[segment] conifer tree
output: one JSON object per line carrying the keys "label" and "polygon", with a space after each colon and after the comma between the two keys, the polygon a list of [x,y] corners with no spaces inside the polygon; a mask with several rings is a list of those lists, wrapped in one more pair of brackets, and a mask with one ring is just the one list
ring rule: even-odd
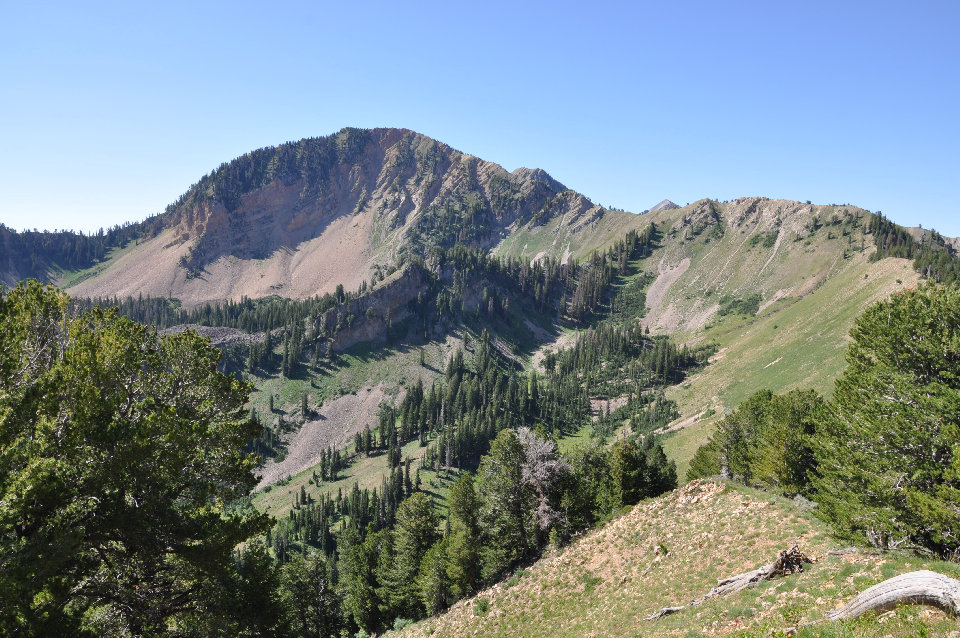
{"label": "conifer tree", "polygon": [[[232,578],[234,546],[267,528],[264,516],[227,512],[223,504],[248,493],[255,483],[252,460],[242,450],[258,429],[244,408],[250,386],[216,371],[219,352],[192,330],[161,337],[154,331],[99,307],[75,317],[69,312],[67,295],[33,281],[0,294],[0,512],[0,633],[7,635],[79,635],[99,631],[87,625],[86,611],[96,606],[117,633],[140,635],[161,631],[177,622],[205,622],[218,613],[219,589]],[[198,598],[200,590],[212,594],[206,601]]]}
{"label": "conifer tree", "polygon": [[449,542],[446,548],[447,562],[446,566],[449,582],[453,595],[458,598],[470,595],[474,590],[479,579],[478,560],[478,549],[480,533],[478,519],[479,505],[472,475],[464,472],[451,488],[448,503],[450,513],[448,519],[450,526]]}
{"label": "conifer tree", "polygon": [[421,597],[416,585],[416,581],[421,562],[428,549],[438,540],[438,518],[430,498],[426,493],[418,492],[402,502],[397,510],[394,542],[395,558],[387,585],[390,590],[390,599],[395,612],[407,618],[417,617],[422,604]]}
{"label": "conifer tree", "polygon": [[483,531],[482,572],[484,579],[492,579],[506,571],[530,552],[529,513],[533,510],[534,496],[522,480],[522,468],[524,461],[523,447],[513,430],[503,430],[491,444],[490,453],[482,459],[478,474],[479,491],[483,499],[480,510],[481,527]]}
{"label": "conifer tree", "polygon": [[882,547],[920,546],[947,557],[960,549],[960,517],[956,505],[960,500],[960,378],[960,289],[926,284],[918,289],[902,291],[868,309],[856,320],[847,354],[848,367],[835,386],[834,413],[817,442],[818,478],[815,482],[820,513],[842,532]]}
{"label": "conifer tree", "polygon": [[318,553],[307,557],[295,557],[282,568],[282,588],[284,601],[289,611],[290,623],[295,635],[316,638],[325,638],[339,635],[343,624],[341,616],[341,601],[329,581],[326,563]]}

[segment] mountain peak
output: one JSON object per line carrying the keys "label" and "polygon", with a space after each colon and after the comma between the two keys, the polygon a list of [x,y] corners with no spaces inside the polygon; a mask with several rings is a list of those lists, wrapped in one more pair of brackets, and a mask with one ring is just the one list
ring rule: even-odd
{"label": "mountain peak", "polygon": [[513,172],[407,129],[343,129],[333,135],[257,149],[222,165],[192,186],[162,217],[153,236],[141,239],[137,252],[150,253],[150,268],[115,267],[71,290],[73,294],[95,297],[144,293],[178,298],[186,305],[275,294],[300,298],[330,291],[339,283],[353,290],[372,277],[377,266],[385,267],[406,255],[426,255],[432,247],[450,247],[458,243],[482,249],[494,248],[517,225],[546,222],[554,217],[574,219],[594,205],[586,198],[569,190],[542,169],[519,168]]}
{"label": "mountain peak", "polygon": [[668,199],[664,199],[654,206],[648,212],[652,213],[664,210],[668,210],[680,208],[677,204]]}

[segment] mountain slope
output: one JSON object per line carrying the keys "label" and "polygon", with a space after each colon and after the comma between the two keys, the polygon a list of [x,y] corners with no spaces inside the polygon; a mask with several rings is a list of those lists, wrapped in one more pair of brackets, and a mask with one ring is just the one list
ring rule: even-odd
{"label": "mountain slope", "polygon": [[459,152],[427,137],[402,129],[345,129],[338,134],[255,151],[233,161],[204,177],[164,213],[164,229],[96,274],[67,289],[72,295],[90,297],[146,294],[178,298],[187,306],[218,300],[279,294],[293,298],[331,292],[338,283],[354,290],[373,275],[377,265],[390,266],[402,255],[425,255],[432,246],[450,246],[458,242],[486,249],[504,239],[511,224],[562,217],[569,224],[606,212],[581,195],[568,190],[541,170],[519,169],[510,173],[498,165]]}
{"label": "mountain slope", "polygon": [[[662,497],[643,502],[598,530],[591,531],[510,578],[455,605],[445,613],[389,635],[410,636],[519,636],[530,637],[739,635],[759,636],[816,619],[873,583],[915,569],[932,568],[957,577],[957,566],[893,553],[882,555],[858,553],[829,557],[826,552],[843,547],[830,538],[823,523],[792,502],[731,484],[697,481]],[[681,605],[705,594],[721,579],[771,563],[779,552],[796,542],[806,554],[821,559],[801,573],[776,579],[723,598],[714,598],[654,622],[643,620],[664,606]],[[955,626],[944,613],[906,607],[882,622],[846,623],[842,630],[856,629],[857,636],[903,635],[921,628],[937,636]],[[816,625],[811,635],[820,635]]]}
{"label": "mountain slope", "polygon": [[[625,229],[655,224],[658,247],[639,264],[651,282],[645,290],[646,313],[640,321],[655,334],[668,334],[690,344],[716,343],[718,352],[704,371],[667,393],[677,402],[681,416],[670,427],[672,439],[665,444],[683,471],[696,446],[706,438],[713,423],[755,391],[766,388],[779,392],[808,386],[828,395],[843,366],[846,337],[855,317],[870,304],[903,287],[917,284],[918,275],[908,260],[892,258],[871,261],[875,250],[870,224],[872,213],[852,206],[826,206],[752,197],[726,202],[703,200],[679,209],[667,209],[619,221],[611,213],[590,223],[591,229],[580,233],[581,247],[594,231],[606,237],[605,224],[622,223]],[[516,229],[496,250],[502,254],[530,258],[537,256],[561,257],[567,246],[559,219],[537,226],[528,224]],[[545,345],[541,352],[559,347],[562,343]]]}

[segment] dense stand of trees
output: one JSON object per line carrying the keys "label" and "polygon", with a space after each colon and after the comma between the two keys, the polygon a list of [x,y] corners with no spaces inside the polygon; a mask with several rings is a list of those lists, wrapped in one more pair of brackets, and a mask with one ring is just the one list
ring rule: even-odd
{"label": "dense stand of trees", "polygon": [[872,233],[877,250],[871,258],[875,260],[887,257],[899,257],[913,260],[915,270],[925,277],[941,283],[960,283],[960,257],[954,247],[947,244],[943,237],[935,231],[925,231],[921,240],[916,240],[910,232],[878,213],[870,217],[866,229]]}
{"label": "dense stand of trees", "polygon": [[[648,255],[658,235],[652,224],[642,232],[631,231],[605,253],[595,253],[588,262],[563,264],[553,259],[530,260],[494,257],[481,250],[458,245],[451,248],[434,248],[426,261],[412,257],[400,267],[416,270],[427,282],[407,305],[424,337],[436,335],[467,320],[479,320],[480,325],[499,322],[501,327],[523,322],[518,317],[527,310],[552,318],[565,316],[581,324],[608,315],[606,303],[618,307],[620,322],[635,317],[636,311],[627,313],[623,294],[611,295],[611,283],[628,272],[630,262]],[[136,321],[163,328],[184,324],[231,328],[263,337],[221,347],[225,354],[221,370],[297,377],[307,360],[315,366],[334,357],[328,340],[363,320],[382,323],[385,341],[392,342],[398,336],[388,311],[379,312],[375,303],[363,300],[374,289],[365,282],[353,293],[338,286],[336,292],[298,300],[275,296],[213,303],[186,309],[177,300],[147,296],[76,300],[79,312],[97,306],[115,306],[124,315]],[[626,290],[630,299],[637,302],[635,286]],[[354,302],[367,312],[353,315]]]}
{"label": "dense stand of trees", "polygon": [[234,586],[239,578],[230,554],[236,545],[266,530],[268,519],[254,512],[228,512],[225,504],[247,494],[254,484],[254,459],[243,453],[244,443],[257,431],[244,408],[250,385],[215,371],[219,352],[192,332],[160,338],[149,329],[101,308],[73,316],[65,294],[32,281],[0,294],[0,592],[0,633],[7,635],[158,635],[173,626],[190,627],[197,634],[209,636],[215,626],[235,635],[242,632],[233,613]]}
{"label": "dense stand of trees", "polygon": [[[208,303],[187,309],[182,307],[179,300],[162,297],[145,296],[118,298],[77,299],[76,302],[82,310],[93,306],[116,307],[121,314],[137,322],[162,328],[185,324],[231,328],[250,333],[265,332],[292,325],[310,318],[315,318],[338,305],[338,299],[333,295],[328,293],[304,299],[295,299],[273,296],[252,299],[245,297],[238,301],[231,301]],[[342,299],[347,302],[355,295],[345,292]]]}
{"label": "dense stand of trees", "polygon": [[78,270],[90,267],[102,260],[111,249],[126,246],[129,242],[152,236],[162,229],[162,223],[159,217],[152,217],[142,222],[117,225],[88,234],[64,230],[47,231],[29,230],[18,232],[0,223],[0,252],[5,262],[3,266],[25,279],[30,278],[46,281],[51,270]]}
{"label": "dense stand of trees", "polygon": [[371,633],[394,625],[400,618],[413,619],[437,612],[537,556],[549,542],[560,542],[571,533],[642,499],[672,489],[676,484],[676,471],[650,437],[642,445],[630,440],[620,442],[611,450],[594,446],[584,447],[567,458],[558,453],[555,443],[523,427],[501,430],[480,462],[476,474],[462,473],[450,490],[448,519],[443,526],[426,493],[416,491],[398,504],[393,525],[381,526],[373,519],[365,525],[348,524],[340,535],[337,567],[345,621]]}
{"label": "dense stand of trees", "polygon": [[900,292],[868,309],[856,321],[847,355],[848,367],[837,382],[833,400],[828,402],[811,391],[795,391],[780,396],[765,391],[752,397],[724,419],[716,433],[693,458],[689,478],[723,472],[743,481],[762,484],[785,494],[804,494],[818,501],[818,513],[833,524],[839,534],[884,548],[913,548],[947,558],[960,551],[960,518],[956,506],[960,493],[957,471],[960,436],[960,289],[928,283],[917,289]]}
{"label": "dense stand of trees", "polygon": [[[628,389],[646,397],[642,387],[654,388],[682,377],[683,371],[700,363],[699,358],[630,327],[603,326],[582,335],[575,347],[556,356],[552,371],[543,377],[514,371],[491,346],[489,334],[482,334],[469,361],[462,350],[450,357],[442,383],[412,386],[398,406],[382,404],[377,425],[355,436],[354,455],[385,455],[389,471],[379,488],[316,495],[305,487],[293,494],[290,514],[269,532],[266,545],[281,564],[313,551],[323,556],[342,603],[341,622],[372,632],[390,627],[397,618],[417,618],[440,610],[533,558],[550,542],[556,543],[641,499],[671,489],[676,483],[676,471],[652,436],[631,435],[608,448],[596,442],[560,456],[553,439],[591,422],[586,379],[611,391],[622,390],[616,369],[629,363],[633,376]],[[440,521],[421,484],[420,470],[425,467],[460,477],[451,489],[448,520]],[[636,402],[637,415],[626,412],[597,421],[609,436],[649,411],[645,403]],[[329,451],[331,471],[323,463],[310,482],[315,486],[337,479],[336,467],[346,460]],[[418,467],[400,454],[403,444],[417,440],[428,446]]]}

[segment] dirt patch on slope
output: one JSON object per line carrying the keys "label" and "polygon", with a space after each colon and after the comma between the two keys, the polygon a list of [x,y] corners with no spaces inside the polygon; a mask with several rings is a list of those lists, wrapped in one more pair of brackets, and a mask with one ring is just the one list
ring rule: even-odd
{"label": "dirt patch on slope", "polygon": [[551,343],[547,343],[540,347],[531,357],[531,364],[535,370],[541,373],[546,371],[543,365],[543,361],[547,354],[552,353],[557,353],[562,349],[570,347],[574,345],[579,335],[579,331],[575,331],[562,334]]}
{"label": "dirt patch on slope", "polygon": [[654,327],[669,332],[673,332],[679,324],[678,318],[669,317],[667,322],[663,323],[664,310],[663,306],[667,293],[672,285],[687,271],[691,263],[689,258],[684,258],[680,263],[674,266],[666,265],[662,260],[658,267],[658,275],[655,281],[651,284],[646,293],[646,304],[649,309],[648,314],[640,321],[644,327]]}
{"label": "dirt patch on slope", "polygon": [[[280,462],[269,460],[259,471],[261,478],[256,488],[258,490],[289,475],[294,475],[319,463],[321,452],[331,446],[338,449],[345,447],[357,432],[362,432],[366,426],[375,427],[377,411],[381,402],[386,398],[383,383],[373,387],[366,387],[354,394],[348,394],[328,402],[320,409],[316,418],[306,423],[288,439],[288,452],[286,458]],[[395,401],[403,401],[402,391]]]}
{"label": "dirt patch on slope", "polygon": [[600,399],[590,398],[591,418],[595,423],[600,418],[601,414],[606,413],[608,414],[626,405],[630,397],[626,395],[609,399]]}
{"label": "dirt patch on slope", "polygon": [[168,230],[118,259],[99,276],[82,282],[67,291],[72,295],[81,297],[132,296],[143,294],[178,298],[187,308],[212,300],[255,298],[276,294],[287,297],[301,298],[333,291],[340,282],[349,290],[356,289],[369,274],[370,257],[367,247],[373,222],[372,213],[334,219],[320,235],[293,248],[279,249],[265,259],[242,259],[231,256],[222,257],[207,266],[196,276],[188,277],[186,270],[179,265],[180,259],[189,253],[190,243],[173,243],[174,231]]}

